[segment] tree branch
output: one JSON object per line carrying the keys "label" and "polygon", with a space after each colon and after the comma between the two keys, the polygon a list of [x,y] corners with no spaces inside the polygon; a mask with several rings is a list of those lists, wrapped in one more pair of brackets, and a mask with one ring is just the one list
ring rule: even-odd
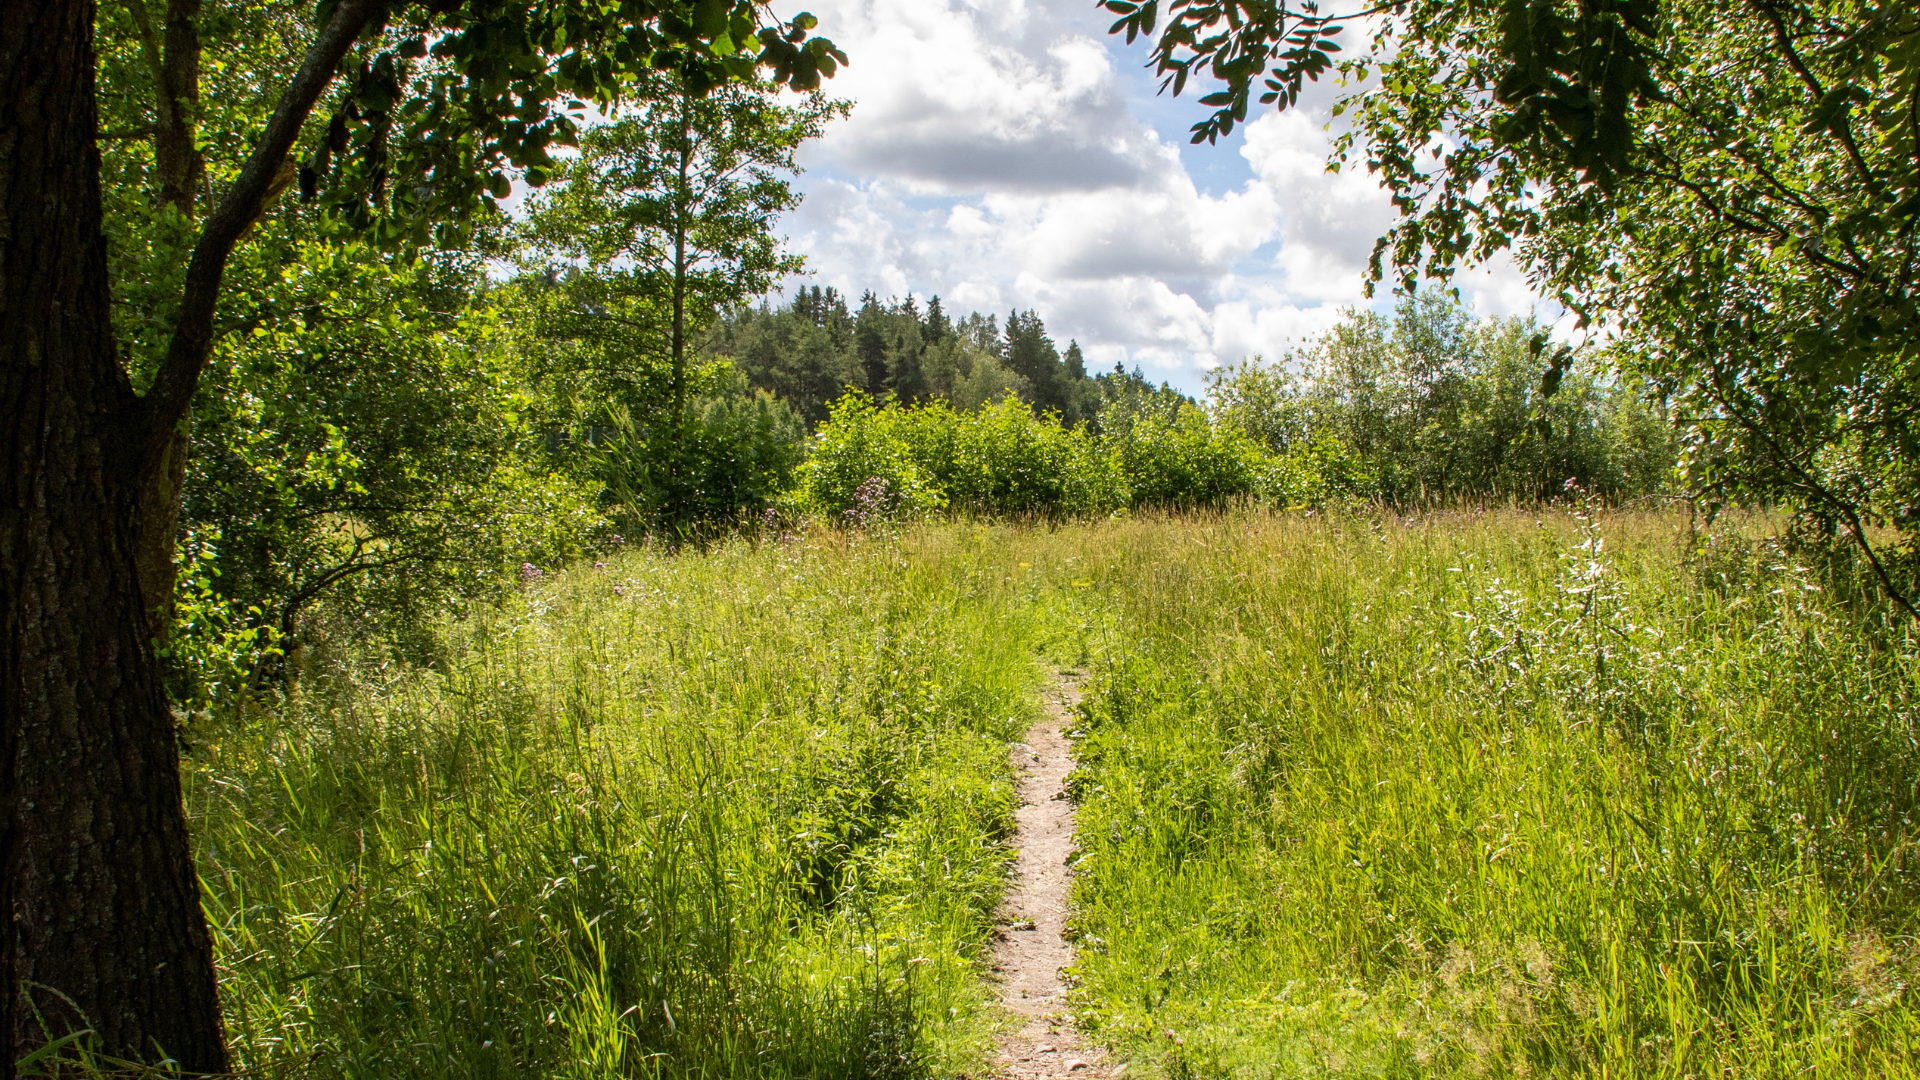
{"label": "tree branch", "polygon": [[166,356],[144,401],[145,417],[143,472],[156,468],[174,431],[186,415],[210,350],[213,320],[226,263],[241,237],[265,209],[277,179],[306,119],[355,40],[383,7],[377,0],[340,0],[329,20],[314,39],[300,67],[282,95],[254,151],[206,223],[187,270],[178,317]]}
{"label": "tree branch", "polygon": [[[1784,20],[1771,2],[1760,0],[1755,5],[1773,28],[1779,45],[1787,59],[1812,94],[1816,106],[1825,97],[1826,89],[1800,56]],[[1876,178],[1853,137],[1846,115],[1843,110],[1832,130],[1870,194],[1877,192],[1879,186]]]}
{"label": "tree branch", "polygon": [[1845,532],[1867,560],[1885,595],[1916,622],[1920,622],[1920,610],[1898,587],[1866,534],[1866,528],[1858,509],[1852,502],[1833,493],[1809,470],[1788,454],[1767,426],[1738,407],[1720,384],[1721,375],[1717,370],[1712,385],[1712,394],[1735,420],[1767,445],[1776,461],[1795,477],[1798,486],[1843,518],[1846,524]]}

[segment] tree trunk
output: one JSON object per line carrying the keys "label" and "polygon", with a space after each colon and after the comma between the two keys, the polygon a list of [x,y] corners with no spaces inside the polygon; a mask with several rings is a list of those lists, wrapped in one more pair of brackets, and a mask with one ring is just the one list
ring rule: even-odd
{"label": "tree trunk", "polygon": [[151,1063],[165,1055],[192,1072],[228,1068],[206,926],[185,825],[173,724],[149,627],[139,552],[155,546],[154,499],[142,478],[171,471],[149,448],[155,441],[117,356],[111,329],[94,110],[93,4],[87,0],[0,0],[0,427],[1,435],[0,633],[0,817],[1,892],[14,926],[0,967],[0,1019],[10,1043],[5,1065],[47,1039],[90,1027],[103,1053]]}

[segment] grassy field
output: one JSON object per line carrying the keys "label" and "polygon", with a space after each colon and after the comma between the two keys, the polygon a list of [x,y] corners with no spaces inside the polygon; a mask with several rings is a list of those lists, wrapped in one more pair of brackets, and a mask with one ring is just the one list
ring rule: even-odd
{"label": "grassy field", "polygon": [[1015,533],[932,532],[898,545],[835,538],[678,557],[641,553],[533,581],[504,608],[446,628],[449,655],[432,671],[363,666],[307,681],[288,707],[216,734],[194,754],[190,794],[234,1039],[249,1067],[289,1065],[337,1077],[911,1076],[958,1071],[978,1060],[992,1025],[975,966],[1002,886],[1013,797],[1005,746],[1027,726],[1042,673],[1034,648],[1040,621],[1006,573]]}
{"label": "grassy field", "polygon": [[1920,794],[1914,637],[1848,607],[1749,528],[1705,537],[1674,516],[1504,513],[1408,519],[1366,516],[1114,520],[1052,529],[949,524],[731,546],[697,557],[638,552],[531,581],[509,605],[442,628],[446,657],[431,668],[318,663],[289,703],[206,731],[190,758],[190,794],[235,1041],[249,1066],[353,1077],[924,1077],[978,1072],[996,1020],[981,963],[1006,865],[1013,796],[1005,749],[1024,730],[1051,667],[1088,673],[1078,772],[1078,1019],[1138,1072],[1180,1080],[1326,1075],[1840,1076],[1910,1072],[1920,1038],[1911,817]]}
{"label": "grassy field", "polygon": [[1827,598],[1817,580],[1765,542],[1693,535],[1673,516],[1500,513],[1399,521],[1235,519],[1184,528],[1136,527],[1112,536],[1097,579],[1115,632],[1099,664],[1078,769],[1083,1020],[1170,1078],[1351,1075],[1848,1076],[1912,1074],[1919,1045],[1913,821],[1920,780],[1913,628],[1879,626]]}

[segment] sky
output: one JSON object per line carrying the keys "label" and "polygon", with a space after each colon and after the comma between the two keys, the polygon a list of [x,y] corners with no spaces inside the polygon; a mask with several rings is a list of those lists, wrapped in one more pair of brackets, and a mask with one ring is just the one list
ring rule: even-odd
{"label": "sky", "polygon": [[[1036,309],[1058,345],[1078,340],[1093,370],[1139,366],[1150,378],[1198,392],[1206,369],[1256,354],[1275,360],[1334,323],[1345,306],[1381,306],[1388,298],[1365,299],[1362,280],[1372,244],[1392,220],[1386,198],[1363,168],[1326,173],[1332,87],[1312,89],[1298,110],[1265,113],[1215,145],[1189,146],[1186,131],[1204,112],[1191,88],[1183,97],[1157,96],[1143,41],[1130,46],[1105,32],[1113,16],[1084,0],[808,0],[820,27],[852,60],[825,88],[854,102],[852,113],[802,152],[804,203],[782,222],[792,250],[807,257],[810,273],[787,284],[833,286],[855,299],[868,289],[883,297],[939,297],[950,314]],[[1503,264],[1459,277],[1462,294],[1482,315],[1558,314],[1537,303],[1514,267]]]}

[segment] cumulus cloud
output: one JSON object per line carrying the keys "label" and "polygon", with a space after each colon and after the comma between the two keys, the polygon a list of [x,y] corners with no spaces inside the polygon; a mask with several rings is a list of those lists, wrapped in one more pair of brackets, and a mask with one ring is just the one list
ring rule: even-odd
{"label": "cumulus cloud", "polygon": [[[1327,90],[1298,110],[1254,119],[1230,144],[1183,151],[1184,129],[1201,111],[1188,97],[1166,106],[1139,68],[1145,49],[1106,37],[1103,15],[1084,0],[931,0],[909,4],[862,0],[824,0],[814,6],[822,27],[853,59],[828,89],[856,101],[853,114],[806,151],[805,204],[785,222],[794,248],[810,258],[807,282],[895,296],[940,294],[951,311],[1036,308],[1057,340],[1078,339],[1094,367],[1141,364],[1152,375],[1195,390],[1205,369],[1256,352],[1272,356],[1333,324],[1342,306],[1363,303],[1362,276],[1375,239],[1391,221],[1387,200],[1364,170],[1328,174]],[[1468,282],[1497,314],[1529,310],[1533,301],[1518,273],[1496,267]],[[1187,168],[1193,160],[1236,181],[1204,191]]]}

